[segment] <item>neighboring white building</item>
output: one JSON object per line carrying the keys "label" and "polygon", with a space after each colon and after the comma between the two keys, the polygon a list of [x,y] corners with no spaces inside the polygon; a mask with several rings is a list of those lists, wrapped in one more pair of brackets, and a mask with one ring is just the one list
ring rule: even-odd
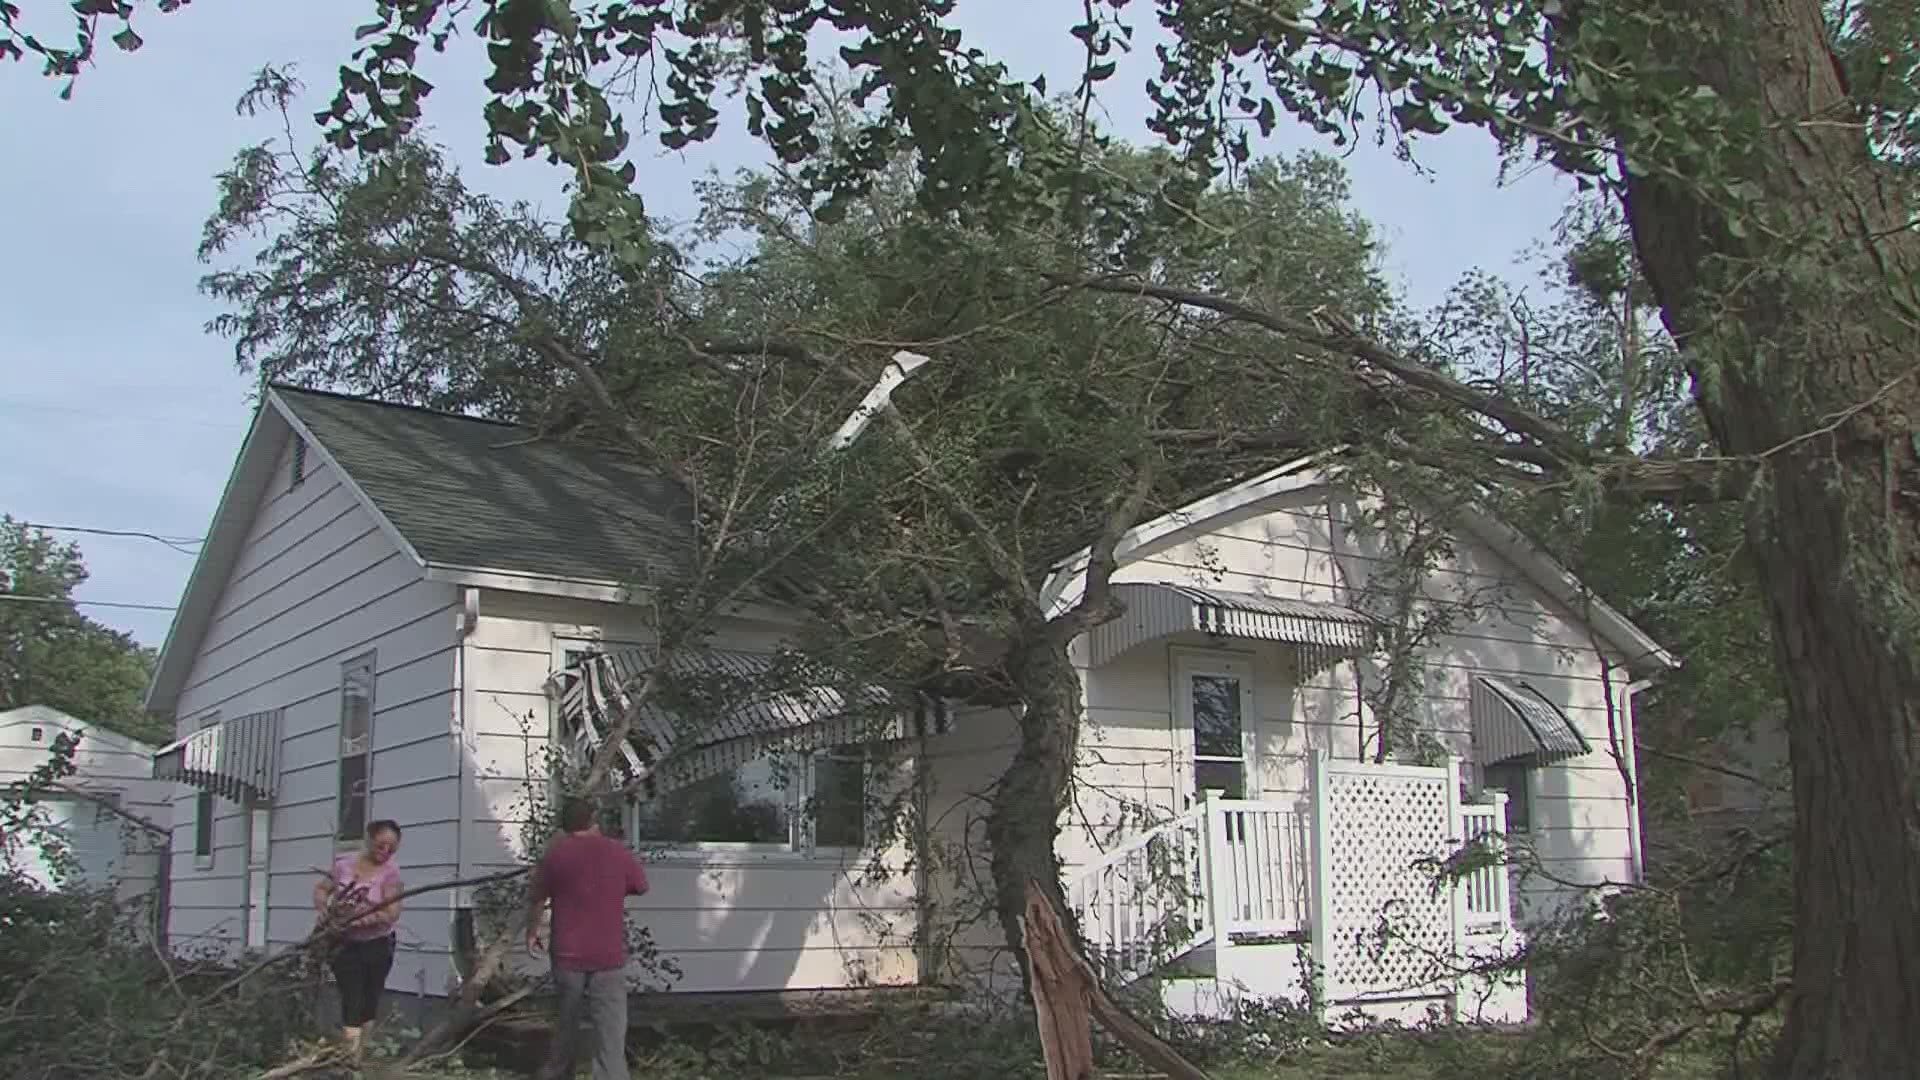
{"label": "neighboring white building", "polygon": [[[51,707],[34,705],[0,712],[0,787],[25,780],[49,760],[56,740],[64,734],[78,739],[73,757],[75,771],[38,799],[48,829],[57,830],[77,865],[78,877],[72,884],[100,886],[115,882],[121,898],[152,894],[161,883],[162,862],[172,806],[170,785],[152,778],[153,746],[99,726],[86,723]],[[9,838],[6,855],[17,869],[47,888],[60,885],[41,846],[33,837]]]}
{"label": "neighboring white building", "polygon": [[[1299,467],[1259,477],[1135,529],[1119,552],[1127,615],[1075,642],[1088,704],[1074,808],[1059,840],[1071,895],[1090,943],[1124,977],[1176,972],[1279,994],[1274,959],[1290,935],[1312,943],[1335,997],[1456,1003],[1459,986],[1387,987],[1340,937],[1390,900],[1450,952],[1495,946],[1511,933],[1504,875],[1486,874],[1433,902],[1399,854],[1431,854],[1465,832],[1496,831],[1497,809],[1463,803],[1462,787],[1507,786],[1534,848],[1563,882],[1629,881],[1638,874],[1638,815],[1629,794],[1633,684],[1675,661],[1502,524],[1472,520],[1435,589],[1466,581],[1499,594],[1433,648],[1418,713],[1466,765],[1360,767],[1357,680],[1369,677],[1367,620],[1345,605],[1379,558],[1351,529],[1352,497]],[[552,736],[589,745],[623,677],[643,668],[651,632],[636,593],[679,572],[685,503],[671,486],[615,455],[538,439],[513,426],[289,388],[272,388],[245,442],[156,670],[148,707],[175,718],[180,740],[156,756],[156,775],[176,781],[171,936],[277,947],[308,933],[312,875],[375,817],[403,824],[402,872],[410,885],[470,876],[518,862],[521,807]],[[1005,973],[992,924],[953,936],[938,960],[926,946],[971,871],[929,873],[914,843],[980,855],[981,795],[1012,753],[1013,716],[874,689],[896,717],[880,730],[840,720],[831,692],[758,700],[729,713],[693,746],[673,745],[652,800],[629,815],[636,839],[672,844],[638,910],[687,991],[827,989]],[[454,929],[471,895],[451,889],[408,902],[391,987],[436,996],[452,985]],[[744,606],[717,626],[711,649],[686,661],[750,678],[778,646],[807,632],[793,612]],[[1209,859],[1194,900],[1141,904],[1137,863],[1168,846]],[[877,787],[912,788],[928,832],[875,849],[873,825],[851,808]],[[1143,933],[1172,914],[1199,934],[1143,960]],[[1063,565],[1049,592],[1063,608],[1077,592],[1077,569]],[[851,742],[893,743],[884,776]],[[641,727],[671,740],[667,719],[651,715]]]}

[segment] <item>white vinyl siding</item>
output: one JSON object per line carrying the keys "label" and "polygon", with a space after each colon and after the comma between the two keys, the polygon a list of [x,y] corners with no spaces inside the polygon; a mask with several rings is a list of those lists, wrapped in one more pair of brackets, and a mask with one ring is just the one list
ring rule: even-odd
{"label": "white vinyl siding", "polygon": [[[776,844],[730,846],[694,844],[647,863],[652,892],[634,905],[662,953],[685,973],[673,988],[684,992],[836,988],[911,983],[918,977],[913,875],[905,845],[841,847],[828,842],[852,836],[850,815],[810,797],[804,799],[815,834]],[[551,706],[541,687],[570,649],[605,647],[650,640],[641,610],[610,604],[484,591],[479,598],[480,619],[464,650],[463,713],[471,720],[464,742],[469,821],[461,842],[463,875],[476,875],[518,863],[529,782],[543,785]],[[715,647],[763,654],[777,649],[781,631],[760,624],[729,623],[716,630]],[[864,781],[869,805],[893,798],[911,781],[912,763],[903,756],[871,770]],[[830,773],[843,763],[820,762],[813,770],[833,803]],[[845,791],[853,781],[842,771]]]}
{"label": "white vinyl siding", "polygon": [[[343,665],[371,654],[377,694],[367,715],[367,812],[401,821],[406,832],[400,866],[410,882],[453,878],[458,858],[459,761],[452,733],[458,596],[454,586],[426,581],[420,567],[398,548],[314,448],[307,451],[303,482],[268,484],[192,661],[175,713],[186,720],[217,708],[225,717],[281,708],[280,785],[266,817],[265,944],[274,949],[301,941],[312,927],[310,893],[316,871],[328,867],[340,842]],[[251,896],[261,895],[247,807],[218,798],[211,829],[212,867],[197,868],[192,851],[195,790],[179,786],[171,893],[170,937],[182,951],[215,944],[239,949],[261,930]],[[428,892],[407,904],[398,929],[400,945],[389,987],[397,991],[444,994],[450,972],[450,895]],[[290,439],[272,475],[291,476]]]}
{"label": "white vinyl siding", "polygon": [[[1470,537],[1461,536],[1452,557],[1429,576],[1424,604],[1452,606],[1456,621],[1427,650],[1413,713],[1420,727],[1457,755],[1472,758],[1471,679],[1479,673],[1530,684],[1563,712],[1593,750],[1583,757],[1528,770],[1527,814],[1534,854],[1553,877],[1594,884],[1632,880],[1633,868],[1628,832],[1631,809],[1622,778],[1609,753],[1607,686],[1593,637],[1576,615],[1529,583],[1517,568]],[[1370,533],[1351,527],[1358,511],[1349,495],[1319,487],[1295,493],[1294,504],[1169,548],[1121,568],[1115,581],[1162,581],[1306,600],[1347,603],[1385,558]],[[1264,798],[1279,798],[1306,790],[1305,754],[1321,747],[1346,761],[1360,758],[1362,725],[1370,743],[1377,737],[1373,716],[1360,700],[1355,678],[1379,678],[1370,661],[1343,662],[1307,675],[1296,689],[1285,650],[1255,648]],[[1135,727],[1142,710],[1166,715],[1164,653],[1142,646],[1088,679],[1091,731],[1082,739],[1083,755],[1094,755],[1089,779],[1110,776],[1118,750],[1140,762],[1139,752],[1108,745],[1109,735]],[[1620,667],[1624,658],[1609,654],[1615,710],[1628,679]],[[1565,891],[1538,879],[1528,885],[1541,901]],[[1267,695],[1269,685],[1284,696],[1277,702]]]}
{"label": "white vinyl siding", "polygon": [[[1235,766],[1224,714],[1214,754],[1197,753],[1192,678],[1229,661],[1247,674],[1240,720],[1250,770],[1246,790],[1267,801],[1301,800],[1307,795],[1309,755],[1317,749],[1351,762],[1378,733],[1355,679],[1379,677],[1366,659],[1299,673],[1285,646],[1190,634],[1138,646],[1090,671],[1084,640],[1071,651],[1081,669],[1086,721],[1078,741],[1074,783],[1057,845],[1069,873],[1129,835],[1181,811],[1202,784],[1195,767],[1231,775]],[[1485,673],[1533,685],[1567,715],[1594,751],[1577,759],[1525,771],[1526,792],[1515,796],[1535,853],[1551,875],[1587,885],[1632,879],[1628,795],[1609,749],[1607,696],[1592,636],[1574,614],[1527,582],[1518,569],[1470,537],[1461,537],[1453,558],[1433,572],[1427,603],[1456,603],[1460,618],[1428,649],[1412,712],[1420,726],[1456,755],[1471,758],[1470,678]],[[1345,603],[1383,560],[1376,546],[1353,527],[1353,500],[1323,487],[1301,491],[1262,514],[1159,550],[1119,568],[1115,582],[1170,583],[1312,601]],[[958,719],[951,733],[930,741],[934,789],[928,813],[947,849],[976,854],[930,884],[937,905],[950,907],[973,896],[987,873],[980,830],[995,781],[1018,743],[1018,724],[1002,710],[980,710]],[[955,944],[968,974],[1018,986],[1018,973],[1004,959],[997,929],[989,920]],[[1522,911],[1569,895],[1549,884],[1529,881]],[[1616,666],[1610,685],[1620,695],[1628,679]]]}

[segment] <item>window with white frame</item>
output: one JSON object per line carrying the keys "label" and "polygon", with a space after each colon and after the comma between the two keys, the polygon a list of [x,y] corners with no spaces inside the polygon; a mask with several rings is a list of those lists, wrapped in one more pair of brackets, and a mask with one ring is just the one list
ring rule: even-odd
{"label": "window with white frame", "polygon": [[[193,851],[196,869],[212,868],[214,862],[215,822],[217,809],[216,796],[209,790],[201,789],[196,792],[194,802],[193,833]],[[197,727],[202,730],[216,726],[219,722],[219,713],[215,711],[201,718]]]}
{"label": "window with white frame", "polygon": [[[865,843],[867,755],[860,747],[844,747],[809,752],[766,755],[724,772],[640,802],[630,807],[623,825],[629,843],[690,848],[803,851],[822,849],[857,849]],[[615,642],[561,641],[558,662],[567,668],[601,652],[640,646]]]}
{"label": "window with white frame", "polygon": [[1251,735],[1251,669],[1245,658],[1194,654],[1177,658],[1175,688],[1183,726],[1189,735],[1192,766],[1192,798],[1203,798],[1207,791],[1218,791],[1228,798],[1246,798],[1251,790],[1250,765],[1254,740]]}
{"label": "window with white frame", "polygon": [[376,679],[375,654],[366,653],[342,664],[340,718],[340,751],[338,781],[337,839],[344,842],[361,840],[368,819],[371,763],[371,741]]}
{"label": "window with white frame", "polygon": [[194,856],[203,868],[212,865],[214,854],[215,795],[208,791],[199,791],[195,797],[194,826]]}
{"label": "window with white frame", "polygon": [[631,840],[644,844],[663,844],[679,847],[762,848],[796,850],[859,848],[864,841],[866,759],[856,748],[765,756],[638,804],[633,815]]}

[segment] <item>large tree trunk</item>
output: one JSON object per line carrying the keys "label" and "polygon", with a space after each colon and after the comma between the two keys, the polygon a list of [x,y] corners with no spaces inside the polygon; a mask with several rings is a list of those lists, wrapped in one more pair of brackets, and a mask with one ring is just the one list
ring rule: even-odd
{"label": "large tree trunk", "polygon": [[1694,72],[1737,110],[1758,109],[1764,121],[1753,153],[1732,166],[1758,189],[1762,217],[1736,230],[1714,200],[1692,184],[1641,176],[1629,180],[1628,209],[1636,244],[1669,326],[1694,363],[1702,412],[1723,452],[1761,462],[1760,487],[1752,504],[1750,540],[1769,603],[1789,700],[1789,736],[1796,812],[1793,986],[1774,1074],[1785,1079],[1920,1076],[1920,834],[1915,768],[1920,736],[1920,476],[1915,431],[1920,412],[1920,329],[1914,283],[1920,254],[1886,172],[1872,160],[1830,53],[1815,0],[1745,0],[1725,5],[1725,36],[1675,35],[1660,60]]}
{"label": "large tree trunk", "polygon": [[1007,941],[1026,970],[1022,922],[1026,910],[1028,881],[1037,882],[1058,910],[1067,912],[1055,842],[1067,798],[1081,716],[1079,677],[1063,645],[1054,643],[1043,629],[1017,640],[1007,655],[1006,672],[1022,703],[1017,751],[994,791],[987,827],[996,909]]}

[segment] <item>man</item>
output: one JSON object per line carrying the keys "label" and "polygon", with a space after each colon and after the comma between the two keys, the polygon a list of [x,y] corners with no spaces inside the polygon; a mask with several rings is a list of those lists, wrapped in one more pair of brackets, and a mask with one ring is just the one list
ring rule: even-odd
{"label": "man", "polygon": [[573,1075],[579,1022],[584,1008],[594,1035],[593,1080],[629,1080],[624,1049],[629,1012],[625,973],[627,958],[624,918],[625,897],[646,894],[648,886],[642,865],[622,842],[601,834],[592,802],[572,797],[563,804],[560,821],[563,832],[534,869],[530,887],[527,940],[530,953],[537,956],[542,949],[539,915],[550,900],[552,909],[551,965],[560,1000],[558,1024],[545,1062],[538,1075],[549,1080]]}

